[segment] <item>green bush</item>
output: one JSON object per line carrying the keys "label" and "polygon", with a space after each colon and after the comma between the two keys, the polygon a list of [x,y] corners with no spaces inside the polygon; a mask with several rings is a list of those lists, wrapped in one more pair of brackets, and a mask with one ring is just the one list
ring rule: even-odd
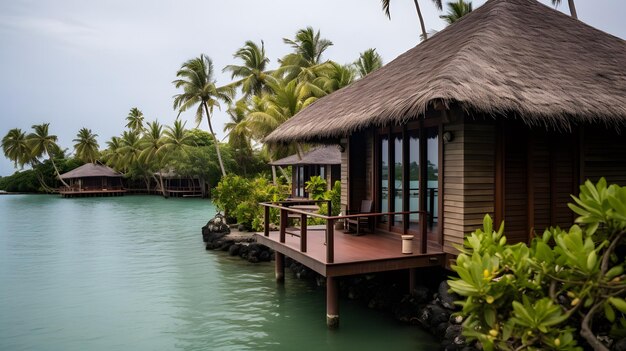
{"label": "green bush", "polygon": [[320,200],[324,199],[324,196],[326,192],[327,187],[327,183],[325,179],[324,179],[319,176],[312,176],[309,181],[305,181],[305,187],[306,191],[310,194],[311,199],[316,200]]}
{"label": "green bush", "polygon": [[522,243],[507,245],[502,226],[494,232],[491,217],[485,216],[483,227],[467,237],[453,269],[460,276],[449,281],[451,290],[465,298],[459,302],[463,307],[462,313],[467,317],[464,323],[464,334],[471,340],[478,340],[485,350],[537,350],[541,349],[562,350],[579,350],[590,347],[597,350],[607,350],[612,341],[626,337],[626,287],[624,271],[624,257],[626,250],[626,187],[612,185],[607,187],[606,180],[602,179],[595,185],[588,181],[581,188],[580,197],[572,197],[576,203],[568,206],[579,215],[575,224],[567,231],[557,228],[550,228],[534,239],[528,247]]}
{"label": "green bush", "polygon": [[[274,186],[270,181],[263,177],[258,177],[252,180],[249,180],[236,175],[227,175],[220,182],[213,192],[213,201],[219,209],[225,211],[230,218],[235,218],[237,222],[248,229],[257,230],[263,230],[264,221],[264,208],[258,203],[281,201],[287,197],[288,191],[288,186],[282,185]],[[273,223],[278,223],[279,214],[277,210],[271,208],[270,215],[270,221]]]}

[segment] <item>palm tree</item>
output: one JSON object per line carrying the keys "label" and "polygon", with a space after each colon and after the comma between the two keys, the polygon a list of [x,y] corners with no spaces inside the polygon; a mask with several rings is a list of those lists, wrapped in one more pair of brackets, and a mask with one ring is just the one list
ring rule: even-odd
{"label": "palm tree", "polygon": [[126,169],[124,164],[123,166],[123,154],[120,152],[121,148],[121,138],[117,136],[113,136],[109,141],[106,141],[107,148],[103,151],[102,155],[104,160],[106,164],[113,168],[120,170]]}
{"label": "palm tree", "polygon": [[[341,65],[332,61],[326,62],[326,69],[321,73],[319,77],[314,80],[313,84],[321,88],[325,93],[329,94],[348,85],[354,81],[355,71],[351,65]],[[315,94],[316,96],[320,96],[319,94]]]}
{"label": "palm tree", "polygon": [[285,38],[283,38],[284,43],[289,44],[295,51],[279,60],[281,66],[276,70],[276,74],[280,75],[284,75],[284,79],[288,81],[297,78],[300,82],[305,81],[311,81],[318,76],[317,71],[322,62],[321,58],[324,51],[334,44],[331,41],[320,37],[320,31],[315,32],[311,26],[304,29],[300,29],[293,40]]}
{"label": "palm tree", "polygon": [[447,5],[447,14],[438,16],[449,24],[451,24],[455,22],[472,11],[472,5],[471,1],[466,3],[464,0],[457,0],[457,2],[449,2],[445,5]]}
{"label": "palm tree", "polygon": [[359,54],[359,57],[353,64],[360,78],[364,78],[363,77],[379,68],[383,65],[382,57],[378,54],[374,48],[371,48]]}
{"label": "palm tree", "polygon": [[96,139],[97,134],[93,134],[91,130],[86,128],[81,128],[78,133],[76,139],[73,139],[76,156],[77,158],[86,163],[89,162],[94,164],[99,155],[99,146]]}
{"label": "palm tree", "polygon": [[31,163],[32,159],[32,154],[29,146],[27,142],[26,133],[19,128],[15,128],[10,130],[2,139],[2,147],[6,158],[14,162],[14,166],[16,167],[19,165],[21,169],[26,164]]}
{"label": "palm tree", "polygon": [[[428,40],[428,34],[427,34],[423,18],[419,4],[417,0],[413,0],[421,27],[422,35],[421,35],[424,40]],[[390,0],[381,0],[382,8],[386,15],[390,19]],[[442,10],[442,0],[432,0],[436,6],[438,10]]]}
{"label": "palm tree", "polygon": [[215,143],[216,151],[222,175],[225,177],[226,173],[219,148],[219,144],[212,127],[211,120],[211,115],[215,106],[220,107],[219,101],[231,103],[234,92],[234,88],[227,86],[218,88],[215,84],[213,66],[211,59],[202,53],[201,56],[196,58],[191,59],[182,64],[181,68],[176,74],[179,79],[173,81],[176,88],[183,88],[183,93],[175,95],[173,104],[174,108],[179,110],[179,114],[197,104],[199,105],[196,111],[196,122],[199,126],[204,114],[206,117],[210,132],[214,139]]}
{"label": "palm tree", "polygon": [[[252,156],[251,133],[246,122],[247,115],[250,111],[245,100],[239,100],[235,105],[231,105],[227,111],[230,118],[229,122],[225,123],[224,127],[224,131],[228,133],[228,143],[234,151],[235,160],[242,168],[245,177],[246,173],[246,165]],[[256,95],[255,98],[260,99]]]}
{"label": "palm tree", "polygon": [[124,131],[119,141],[119,145],[118,152],[120,157],[120,161],[118,164],[119,170],[126,170],[133,165],[139,160],[139,156],[142,150],[141,144],[141,140],[138,134],[134,132],[130,131]]}
{"label": "palm tree", "polygon": [[142,112],[138,108],[134,107],[130,109],[130,111],[126,118],[127,122],[126,127],[133,131],[138,133],[142,131],[143,131],[144,127],[143,124],[144,120],[144,116]]}
{"label": "palm tree", "polygon": [[[248,115],[246,119],[246,123],[254,138],[260,140],[267,136],[281,124],[318,99],[311,95],[307,84],[294,80],[287,82],[280,80],[267,84],[272,89],[273,94],[266,95],[262,98],[253,99],[254,108]],[[295,144],[297,150],[300,155],[302,151],[300,144]],[[273,149],[269,151],[270,156],[278,150]]]}
{"label": "palm tree", "polygon": [[38,125],[33,125],[34,132],[29,134],[27,137],[27,143],[31,150],[32,157],[36,159],[45,154],[51,162],[55,171],[56,176],[64,186],[69,187],[69,186],[61,177],[58,169],[54,161],[54,158],[51,152],[52,151],[60,148],[56,143],[58,139],[56,135],[49,135],[49,123],[45,123]]}
{"label": "palm tree", "polygon": [[245,97],[252,95],[260,95],[263,91],[267,91],[265,84],[266,80],[271,78],[271,72],[267,71],[267,66],[270,61],[265,52],[263,40],[260,47],[252,41],[246,41],[243,47],[238,50],[232,57],[243,60],[243,65],[228,65],[222,71],[231,71],[231,79],[236,77],[241,79],[230,84],[238,89],[240,86]]}
{"label": "palm tree", "polygon": [[163,134],[165,137],[163,146],[168,153],[175,153],[179,151],[185,151],[191,146],[195,144],[192,137],[185,128],[186,123],[183,123],[181,120],[177,119],[174,122],[173,126],[167,126]]}
{"label": "palm tree", "polygon": [[167,154],[165,146],[165,140],[162,126],[158,121],[154,121],[149,124],[141,142],[142,150],[139,156],[140,161],[148,165],[152,165],[151,169],[156,169],[159,176],[159,178],[155,179],[159,185],[164,197],[167,197],[163,180],[162,173],[165,161],[165,157]]}
{"label": "palm tree", "polygon": [[[578,19],[575,5],[574,0],[568,0],[568,6],[570,10],[571,17]],[[555,6],[555,7],[560,5],[561,1],[562,0],[551,0],[553,5]]]}

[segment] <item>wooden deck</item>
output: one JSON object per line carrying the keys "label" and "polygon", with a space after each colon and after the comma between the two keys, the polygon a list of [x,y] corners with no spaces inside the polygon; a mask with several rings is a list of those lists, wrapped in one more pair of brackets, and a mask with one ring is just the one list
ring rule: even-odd
{"label": "wooden deck", "polygon": [[127,191],[124,189],[93,189],[89,190],[85,189],[80,190],[76,189],[62,189],[58,191],[60,195],[65,198],[78,197],[97,197],[118,196],[122,196]]}
{"label": "wooden deck", "polygon": [[440,245],[429,243],[427,253],[421,253],[420,243],[417,237],[412,242],[413,254],[403,254],[401,235],[377,232],[359,236],[352,235],[340,230],[334,230],[334,259],[332,263],[327,262],[326,230],[318,226],[307,228],[308,233],[307,237],[306,252],[301,251],[301,239],[300,235],[288,234],[296,232],[300,228],[289,228],[285,237],[285,243],[280,243],[280,231],[269,231],[269,237],[260,232],[255,235],[256,241],[299,262],[320,274],[326,277],[333,277],[396,270],[443,265],[445,261],[445,255]]}
{"label": "wooden deck", "polygon": [[[446,262],[446,255],[443,251],[441,245],[428,241],[426,232],[421,236],[414,237],[410,242],[411,253],[403,253],[403,240],[402,235],[373,230],[363,235],[357,236],[335,229],[334,223],[341,223],[348,219],[364,217],[373,218],[377,216],[408,215],[412,212],[364,213],[354,215],[332,216],[331,201],[326,201],[329,216],[311,212],[300,206],[312,206],[324,201],[287,202],[261,203],[264,208],[264,232],[253,235],[257,242],[271,248],[276,251],[275,268],[275,277],[278,282],[284,281],[284,256],[289,257],[308,267],[326,278],[326,322],[328,327],[332,329],[339,327],[339,286],[337,277],[387,271],[408,270],[409,292],[414,290],[418,267],[444,266]],[[279,230],[270,230],[270,209],[280,210],[280,221]],[[321,219],[327,224],[316,226],[307,226],[309,217]],[[300,228],[289,227],[289,220],[299,218]],[[421,214],[422,221],[425,216]]]}

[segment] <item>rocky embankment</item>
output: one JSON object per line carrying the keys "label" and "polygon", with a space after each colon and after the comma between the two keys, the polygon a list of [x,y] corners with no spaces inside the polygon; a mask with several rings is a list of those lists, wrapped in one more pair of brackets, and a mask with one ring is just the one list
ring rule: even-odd
{"label": "rocky embankment", "polygon": [[[448,292],[449,288],[446,282],[447,276],[450,272],[441,270],[431,270],[422,275],[426,277],[428,281],[417,287],[411,294],[407,294],[408,287],[397,282],[405,282],[406,275],[399,276],[395,273],[381,273],[344,277],[340,278],[340,292],[344,298],[355,300],[370,308],[386,312],[401,322],[417,325],[428,330],[441,341],[441,350],[451,350],[472,351],[477,349],[465,344],[465,338],[461,335],[463,319],[458,315],[458,307],[453,302],[458,298]],[[207,250],[217,250],[227,252],[232,256],[238,256],[252,263],[273,261],[274,257],[273,250],[256,243],[252,233],[240,231],[227,225],[222,216],[218,214],[202,228],[202,236]],[[319,287],[325,287],[325,278],[290,258],[286,258],[285,267],[291,270],[296,278],[309,280]]]}

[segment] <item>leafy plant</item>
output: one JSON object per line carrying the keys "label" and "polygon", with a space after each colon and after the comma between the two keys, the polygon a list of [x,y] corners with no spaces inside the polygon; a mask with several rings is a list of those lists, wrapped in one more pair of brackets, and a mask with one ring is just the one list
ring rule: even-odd
{"label": "leafy plant", "polygon": [[[284,185],[273,186],[265,177],[258,177],[252,180],[246,179],[237,175],[229,174],[223,178],[215,189],[213,195],[213,200],[217,207],[233,218],[240,224],[248,229],[257,230],[263,230],[264,211],[259,202],[272,202],[284,200],[288,191],[287,187]],[[270,219],[272,223],[278,223],[279,214],[275,209],[271,209],[270,214]]]}
{"label": "leafy plant", "polygon": [[305,181],[305,187],[306,191],[310,194],[310,197],[314,200],[320,200],[324,199],[324,196],[326,192],[327,186],[326,180],[318,176],[312,176],[309,181]]}
{"label": "leafy plant", "polygon": [[460,303],[467,318],[464,325],[464,334],[471,340],[478,340],[485,350],[551,349],[556,350],[582,350],[582,346],[589,346],[596,350],[607,350],[612,341],[626,336],[626,287],[624,271],[624,256],[626,252],[626,188],[615,185],[608,186],[603,178],[596,185],[588,181],[580,187],[580,197],[572,197],[575,203],[568,206],[579,216],[568,231],[552,227],[534,239],[528,247],[524,244],[507,245],[503,225],[495,232],[490,216],[485,216],[482,228],[467,236],[453,269],[459,276],[449,281],[451,290],[465,298]]}

